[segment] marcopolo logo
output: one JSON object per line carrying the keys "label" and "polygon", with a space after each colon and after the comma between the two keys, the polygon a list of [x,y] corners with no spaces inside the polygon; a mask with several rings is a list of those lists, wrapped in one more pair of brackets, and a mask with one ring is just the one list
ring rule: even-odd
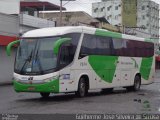
{"label": "marcopolo logo", "polygon": [[30,77],[28,78],[29,84],[32,84],[33,78],[34,77]]}
{"label": "marcopolo logo", "polygon": [[28,80],[31,81],[33,80],[33,77],[29,77]]}

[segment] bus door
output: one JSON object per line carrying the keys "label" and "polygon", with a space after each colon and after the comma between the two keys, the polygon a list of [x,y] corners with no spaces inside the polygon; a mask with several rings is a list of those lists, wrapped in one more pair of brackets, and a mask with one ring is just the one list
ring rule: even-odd
{"label": "bus door", "polygon": [[72,91],[74,88],[75,84],[74,80],[73,71],[71,71],[71,63],[73,60],[74,55],[73,50],[73,46],[69,43],[61,45],[60,50],[58,57],[59,61],[58,59],[58,67],[60,70],[60,87],[62,88],[60,88],[62,92]]}

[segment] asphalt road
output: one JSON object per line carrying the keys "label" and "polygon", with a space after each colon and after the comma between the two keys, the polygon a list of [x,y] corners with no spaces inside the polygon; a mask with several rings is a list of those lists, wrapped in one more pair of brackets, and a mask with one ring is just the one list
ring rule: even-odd
{"label": "asphalt road", "polygon": [[76,113],[74,114],[81,113],[91,113],[108,114],[112,113],[116,114],[117,113],[122,114],[135,113],[139,114],[144,113],[149,113],[160,114],[160,72],[158,72],[155,81],[155,83],[149,85],[141,86],[141,90],[137,92],[128,92],[124,89],[123,88],[119,88],[115,89],[113,93],[103,94],[102,94],[98,91],[91,91],[87,97],[83,98],[78,98],[73,94],[64,94],[58,95],[52,94],[50,95],[52,96],[47,99],[42,99],[38,93],[17,93],[13,90],[13,86],[10,85],[6,86],[0,86],[0,114],[4,113],[19,114],[23,113],[24,114],[47,114],[62,113],[67,114]]}

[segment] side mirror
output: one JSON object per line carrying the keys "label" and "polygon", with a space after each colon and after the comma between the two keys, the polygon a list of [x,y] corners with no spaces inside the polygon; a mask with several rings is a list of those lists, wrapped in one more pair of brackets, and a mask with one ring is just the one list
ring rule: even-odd
{"label": "side mirror", "polygon": [[71,42],[71,38],[60,38],[62,39],[58,39],[54,44],[53,51],[55,55],[58,55],[59,49],[62,44]]}
{"label": "side mirror", "polygon": [[20,40],[15,40],[17,41],[14,41],[8,44],[6,50],[7,55],[10,56],[11,54],[11,50],[12,46],[20,42]]}

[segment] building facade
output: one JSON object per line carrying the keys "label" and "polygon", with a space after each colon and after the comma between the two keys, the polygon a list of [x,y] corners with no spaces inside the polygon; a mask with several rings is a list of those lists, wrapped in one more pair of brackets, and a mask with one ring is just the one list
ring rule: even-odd
{"label": "building facade", "polygon": [[92,5],[92,16],[96,18],[100,18],[102,17],[106,18],[106,19],[110,24],[114,25],[118,25],[120,26],[122,22],[122,13],[121,15],[122,7],[121,0],[115,0],[117,1],[111,0],[102,0],[102,2],[94,3]]}
{"label": "building facade", "polygon": [[[15,55],[16,48],[12,48],[12,53],[10,57],[9,58],[6,54],[6,47],[8,44],[9,43],[18,39],[21,34],[20,33],[26,32],[26,31],[40,28],[49,27],[54,27],[55,25],[55,21],[46,20],[46,19],[39,18],[39,11],[46,10],[44,11],[51,10],[58,10],[61,8],[60,7],[51,3],[47,2],[36,1],[34,0],[34,3],[33,1],[25,0],[28,2],[17,0],[1,0],[0,3],[0,72],[0,84],[3,83],[11,82],[13,72]],[[46,7],[45,8],[45,9],[42,8]]]}
{"label": "building facade", "polygon": [[79,26],[80,25],[90,26],[99,27],[99,21],[88,14],[82,11],[78,11],[74,12],[63,12],[62,15],[62,21],[61,25],[60,24],[60,12],[54,12],[44,13],[40,14],[40,17],[51,20],[55,20],[56,18],[56,26]]}
{"label": "building facade", "polygon": [[[134,31],[134,33],[129,33],[130,34],[135,35],[141,37],[158,38],[159,36],[159,4],[156,3],[150,0],[102,0],[102,2],[93,3],[92,6],[92,16],[97,18],[98,17],[105,17],[108,22],[113,25],[118,26],[125,26],[126,30],[124,28],[124,30],[127,35],[129,30],[130,31]],[[138,33],[141,32],[141,34]],[[159,41],[154,41],[157,42]]]}
{"label": "building facade", "polygon": [[137,0],[137,26],[139,26],[145,28],[145,32],[149,33],[151,36],[151,38],[158,38],[159,36],[159,4],[156,3],[152,1],[148,0]]}
{"label": "building facade", "polygon": [[0,0],[0,11],[1,13],[10,14],[19,14],[20,10],[20,0]]}

